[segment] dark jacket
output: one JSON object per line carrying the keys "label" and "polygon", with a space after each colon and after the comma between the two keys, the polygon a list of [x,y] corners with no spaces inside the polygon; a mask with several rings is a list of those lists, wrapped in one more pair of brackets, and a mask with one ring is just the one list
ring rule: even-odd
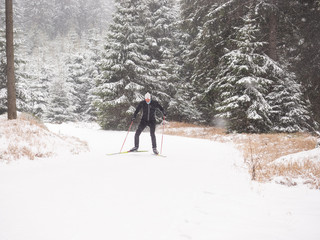
{"label": "dark jacket", "polygon": [[158,109],[163,113],[161,114],[165,115],[165,112],[163,108],[157,101],[153,100],[148,104],[147,103],[145,100],[139,103],[134,113],[133,118],[136,118],[137,114],[142,108],[143,112],[142,119],[140,120],[149,121],[155,121],[155,115],[156,109]]}

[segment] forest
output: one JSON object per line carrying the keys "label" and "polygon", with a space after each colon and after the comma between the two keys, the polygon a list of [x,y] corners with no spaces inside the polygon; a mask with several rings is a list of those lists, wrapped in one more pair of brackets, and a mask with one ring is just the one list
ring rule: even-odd
{"label": "forest", "polygon": [[[15,72],[18,111],[30,113],[46,122],[83,121],[98,121],[103,129],[126,129],[137,104],[147,91],[166,108],[168,120],[224,127],[230,132],[246,132],[251,133],[315,131],[319,129],[320,115],[320,0],[312,0],[134,0],[45,0],[37,1],[15,0],[14,6]],[[4,0],[0,1],[0,115],[7,111],[5,27],[5,15]]]}

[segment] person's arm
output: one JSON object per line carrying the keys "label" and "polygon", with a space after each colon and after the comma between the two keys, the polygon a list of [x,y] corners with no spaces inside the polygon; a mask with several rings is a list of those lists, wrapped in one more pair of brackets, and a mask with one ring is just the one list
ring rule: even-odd
{"label": "person's arm", "polygon": [[166,116],[166,113],[162,106],[157,102],[157,108],[161,111],[164,116]]}
{"label": "person's arm", "polygon": [[136,117],[138,113],[141,109],[143,105],[143,102],[140,102],[137,107],[132,117],[132,119],[133,121]]}

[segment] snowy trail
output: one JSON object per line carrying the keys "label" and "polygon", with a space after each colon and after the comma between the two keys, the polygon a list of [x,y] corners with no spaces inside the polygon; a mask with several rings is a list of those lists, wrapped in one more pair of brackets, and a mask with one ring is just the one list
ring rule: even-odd
{"label": "snowy trail", "polygon": [[[226,239],[305,239],[318,240],[320,235],[319,225],[320,221],[320,192],[302,187],[289,188],[272,184],[260,184],[251,182],[246,170],[241,167],[243,161],[240,154],[231,145],[202,140],[169,136],[165,136],[163,151],[167,158],[158,157],[148,153],[137,153],[109,156],[105,154],[119,151],[125,136],[125,132],[117,132],[80,128],[65,124],[48,126],[53,131],[78,137],[89,142],[90,152],[74,156],[62,152],[58,157],[33,161],[21,161],[8,165],[0,165],[0,240],[20,240],[24,239],[41,240],[85,240],[89,239],[136,240],[178,240],[193,239],[197,240]],[[144,132],[141,136],[141,149],[150,150],[150,135]],[[129,149],[133,142],[133,133],[129,134],[125,149]],[[158,145],[161,141],[161,135],[157,134]]]}

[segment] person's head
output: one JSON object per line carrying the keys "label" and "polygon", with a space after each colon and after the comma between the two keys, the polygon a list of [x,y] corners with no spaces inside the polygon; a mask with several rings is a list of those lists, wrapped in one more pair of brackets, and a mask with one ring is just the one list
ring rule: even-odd
{"label": "person's head", "polygon": [[145,101],[149,104],[151,101],[151,96],[149,92],[148,91],[145,95]]}

